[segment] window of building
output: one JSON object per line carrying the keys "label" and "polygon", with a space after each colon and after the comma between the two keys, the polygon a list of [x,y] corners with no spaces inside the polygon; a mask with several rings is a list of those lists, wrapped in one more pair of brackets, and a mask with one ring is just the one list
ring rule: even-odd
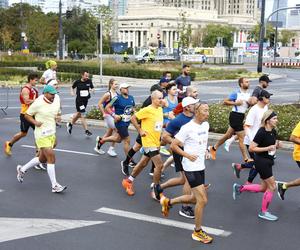
{"label": "window of building", "polygon": [[153,23],[151,23],[151,27],[153,27]]}

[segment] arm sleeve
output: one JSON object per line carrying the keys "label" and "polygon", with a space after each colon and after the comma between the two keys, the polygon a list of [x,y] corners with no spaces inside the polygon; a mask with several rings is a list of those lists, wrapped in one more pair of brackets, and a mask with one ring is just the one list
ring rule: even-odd
{"label": "arm sleeve", "polygon": [[77,81],[74,81],[72,85],[72,87],[74,90],[77,86]]}
{"label": "arm sleeve", "polygon": [[253,140],[253,142],[257,143],[259,146],[264,140],[264,134],[261,128],[257,131],[257,132]]}
{"label": "arm sleeve", "polygon": [[245,121],[245,125],[252,126],[253,126],[255,117],[255,113],[254,115],[253,109],[250,109]]}
{"label": "arm sleeve", "polygon": [[171,120],[168,124],[165,130],[170,134],[173,136],[175,135],[176,131],[178,131],[178,122],[176,121],[176,117],[175,119]]}
{"label": "arm sleeve", "polygon": [[236,101],[237,99],[237,93],[236,92],[232,92],[229,96],[230,97],[228,97],[230,101]]}
{"label": "arm sleeve", "polygon": [[135,116],[137,117],[137,119],[141,120],[149,116],[148,108],[146,107],[141,109],[136,113],[135,112]]}
{"label": "arm sleeve", "polygon": [[38,107],[37,105],[37,101],[34,101],[29,107],[27,111],[26,110],[26,114],[31,115],[29,116],[34,116],[37,112]]}
{"label": "arm sleeve", "polygon": [[299,122],[292,132],[292,135],[296,137],[300,137],[300,122]]}
{"label": "arm sleeve", "polygon": [[91,83],[90,88],[93,89],[94,89],[94,86],[91,80]]}
{"label": "arm sleeve", "polygon": [[253,91],[252,96],[255,96],[257,99],[259,97],[261,90],[261,89],[256,87]]}
{"label": "arm sleeve", "polygon": [[187,133],[188,135],[186,128],[185,130],[185,126],[183,126],[175,136],[175,138],[179,140],[180,142],[184,143],[187,137]]}

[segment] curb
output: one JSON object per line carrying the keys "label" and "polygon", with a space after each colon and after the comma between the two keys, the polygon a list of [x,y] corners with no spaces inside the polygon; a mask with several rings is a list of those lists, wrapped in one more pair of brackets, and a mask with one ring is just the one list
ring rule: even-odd
{"label": "curb", "polygon": [[[93,127],[106,127],[105,122],[102,120],[86,119],[87,125]],[[291,142],[286,141],[282,141],[283,146],[281,149],[281,150],[290,151],[294,149],[294,144]],[[224,135],[222,134],[210,132],[209,135],[209,140],[216,141],[217,141]],[[69,122],[73,114],[66,114],[61,116],[61,123],[65,123]],[[129,128],[130,131],[136,131],[136,130],[133,125],[130,125]],[[79,119],[76,124],[81,124],[81,122]]]}

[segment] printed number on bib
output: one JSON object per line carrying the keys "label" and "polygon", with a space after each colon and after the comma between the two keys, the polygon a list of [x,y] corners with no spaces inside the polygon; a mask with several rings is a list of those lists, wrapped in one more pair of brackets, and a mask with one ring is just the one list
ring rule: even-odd
{"label": "printed number on bib", "polygon": [[156,122],[155,125],[154,130],[157,131],[162,131],[162,128],[163,124],[160,120],[159,122]]}
{"label": "printed number on bib", "polygon": [[87,97],[89,95],[89,91],[87,90],[80,90],[80,97]]}
{"label": "printed number on bib", "polygon": [[125,122],[129,122],[131,118],[131,115],[122,115],[122,121]]}
{"label": "printed number on bib", "polygon": [[182,91],[185,92],[186,92],[187,86],[183,86],[183,87]]}
{"label": "printed number on bib", "polygon": [[84,107],[86,106],[83,105],[79,106],[79,108],[80,110],[84,110],[86,108]]}

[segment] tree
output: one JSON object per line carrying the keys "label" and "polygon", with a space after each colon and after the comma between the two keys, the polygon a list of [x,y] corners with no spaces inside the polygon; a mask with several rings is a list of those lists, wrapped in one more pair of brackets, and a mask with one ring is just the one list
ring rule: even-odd
{"label": "tree", "polygon": [[234,46],[233,45],[233,33],[237,30],[233,27],[228,25],[223,25],[217,24],[219,25],[213,24],[209,24],[203,28],[202,31],[203,37],[202,42],[204,47],[215,47],[217,42],[218,37],[222,37],[223,39],[223,46],[230,47]]}
{"label": "tree", "polygon": [[[259,42],[260,32],[260,24],[258,24],[254,26],[250,32],[249,37],[248,35],[248,40],[256,42]],[[270,24],[268,23],[266,27],[266,36],[264,40],[264,42],[266,42],[271,39],[272,34],[276,33],[274,27]]]}
{"label": "tree", "polygon": [[292,38],[296,36],[296,33],[292,31],[288,30],[282,30],[280,31],[279,40],[282,44],[282,46],[289,46],[290,43]]}
{"label": "tree", "polygon": [[191,25],[187,24],[187,14],[185,11],[181,11],[179,14],[180,22],[178,23],[179,41],[180,47],[184,48],[182,49],[188,48],[191,42],[191,36],[192,32]]}

